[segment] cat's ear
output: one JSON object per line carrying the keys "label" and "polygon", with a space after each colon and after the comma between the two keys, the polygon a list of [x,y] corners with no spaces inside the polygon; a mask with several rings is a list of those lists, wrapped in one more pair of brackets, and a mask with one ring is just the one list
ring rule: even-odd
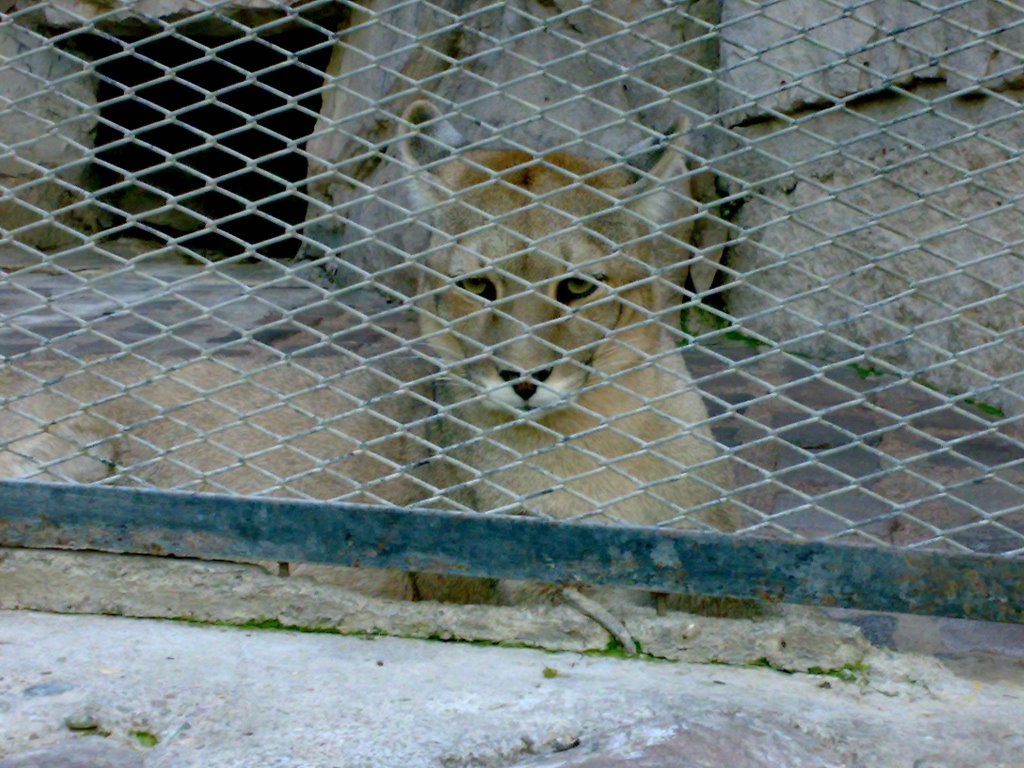
{"label": "cat's ear", "polygon": [[425,100],[418,100],[409,105],[402,116],[402,121],[408,126],[409,132],[401,142],[400,149],[402,160],[413,175],[412,193],[415,205],[421,209],[435,206],[448,198],[449,191],[436,171],[438,164],[454,155],[467,143],[463,135],[445,118],[434,104]]}
{"label": "cat's ear", "polygon": [[677,220],[682,200],[689,200],[691,195],[685,152],[687,141],[688,120],[682,115],[670,134],[649,139],[629,149],[624,155],[631,168],[640,178],[633,183],[614,191],[615,195],[626,203],[626,207],[654,226],[663,226]]}

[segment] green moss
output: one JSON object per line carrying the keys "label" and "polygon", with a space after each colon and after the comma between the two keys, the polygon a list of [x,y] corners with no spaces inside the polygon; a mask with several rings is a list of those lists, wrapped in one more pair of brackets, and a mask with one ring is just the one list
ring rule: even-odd
{"label": "green moss", "polygon": [[832,677],[847,683],[867,683],[868,668],[861,662],[854,662],[835,668],[828,669],[816,666],[808,668],[807,673],[822,676]]}
{"label": "green moss", "polygon": [[725,333],[724,336],[728,340],[740,342],[751,348],[762,348],[774,346],[768,342],[750,336],[738,331],[733,330]]}
{"label": "green moss", "polygon": [[847,365],[847,367],[857,373],[858,376],[862,379],[866,379],[874,377],[880,377],[888,374],[884,371],[880,370],[870,366],[864,366],[854,363]]}
{"label": "green moss", "polygon": [[[407,639],[428,640],[439,642],[443,642],[502,648],[534,650],[552,654],[560,654],[566,651],[558,649],[552,649],[520,642],[508,641],[474,640],[435,634],[433,635],[406,635],[400,636]],[[633,660],[656,661],[674,661],[643,652],[638,641],[636,655],[627,654],[619,641],[613,638],[603,649],[592,649],[580,651],[581,655],[600,657],[622,658]],[[545,671],[545,677],[552,677],[560,673],[552,669],[553,675]]]}
{"label": "green moss", "polygon": [[999,418],[1006,418],[1006,414],[1001,408],[970,397],[961,397],[961,393],[942,389],[925,381],[914,379],[914,383],[931,391],[952,398],[960,398],[957,404],[962,403],[975,409],[989,416]]}
{"label": "green moss", "polygon": [[171,620],[197,625],[225,627],[247,630],[272,631],[282,631],[319,634],[332,634],[339,635],[344,633],[334,627],[314,627],[286,624],[276,619],[261,619],[242,622],[234,622],[219,620],[208,620],[185,616],[183,617],[175,617]]}
{"label": "green moss", "polygon": [[[970,397],[964,397],[959,401],[988,416],[1002,419],[1007,417],[1001,408]],[[861,379],[890,375],[894,375],[892,371],[885,371],[869,366],[863,366],[855,363],[846,366],[856,372]],[[959,398],[961,394],[948,390],[944,390],[928,382],[916,378],[912,380],[915,384],[938,394],[953,398]]]}
{"label": "green moss", "polygon": [[141,746],[145,748],[153,748],[158,744],[158,740],[157,736],[149,732],[139,730],[141,731],[133,731],[131,734],[132,738]]}
{"label": "green moss", "polygon": [[542,673],[544,678],[548,679],[552,679],[558,677],[560,673],[555,669],[551,667],[544,667]]}
{"label": "green moss", "polygon": [[[775,347],[772,343],[749,335],[738,330],[731,324],[730,319],[701,305],[693,305],[685,308],[680,314],[680,329],[690,339],[710,334],[757,349]],[[717,333],[724,330],[724,333]]]}
{"label": "green moss", "polygon": [[[404,639],[427,640],[436,642],[455,643],[488,647],[536,650],[554,654],[562,651],[514,641],[503,641],[480,639],[467,639],[447,634],[429,633],[425,631],[421,634],[393,634],[382,632],[358,631],[344,631],[330,627],[313,627],[286,624],[276,619],[264,619],[241,622],[234,622],[218,620],[207,620],[186,616],[167,619],[202,626],[227,627],[235,629],[265,631],[281,631],[318,634],[328,634],[352,637],[395,637]],[[650,660],[663,660],[649,654],[640,653],[636,656],[627,656],[619,642],[613,639],[604,649],[594,649],[582,652],[587,655],[619,657],[624,658],[642,658]]]}
{"label": "green moss", "polygon": [[589,656],[618,658],[651,662],[664,662],[675,663],[674,659],[668,659],[643,651],[641,644],[637,640],[636,645],[637,651],[635,655],[631,655],[627,654],[618,640],[612,638],[604,649],[598,649],[583,651],[583,655]]}
{"label": "green moss", "polygon": [[700,305],[689,305],[680,314],[680,328],[685,335],[692,339],[705,333],[723,329],[729,326],[728,320]]}
{"label": "green moss", "polygon": [[[621,658],[635,658],[637,657],[627,655],[621,643],[613,637],[603,649],[595,649],[584,651],[584,655],[595,656],[603,656]],[[638,648],[638,652],[637,656],[641,655]]]}
{"label": "green moss", "polygon": [[[619,656],[626,656],[626,654],[623,646],[619,640],[613,637],[611,638],[603,651],[598,651],[595,653],[602,653],[606,655]],[[640,645],[637,645],[637,650],[638,656],[641,652]]]}
{"label": "green moss", "polygon": [[[552,654],[559,654],[565,651],[547,648],[518,641],[503,640],[471,639],[460,637],[445,633],[401,634],[395,634],[379,633],[384,636],[415,640],[427,640],[437,642],[500,648],[534,650]],[[360,636],[366,633],[358,632],[344,633],[351,636]],[[592,653],[604,653],[596,650]]]}
{"label": "green moss", "polygon": [[[849,683],[867,683],[867,666],[860,662],[846,664],[837,668],[825,668],[818,666],[810,667],[806,670],[807,674],[830,677]],[[799,670],[790,669],[773,664],[767,657],[761,657],[745,662],[742,666],[771,669],[784,674],[793,674]],[[713,659],[708,663],[729,665],[728,663],[717,659]]]}
{"label": "green moss", "polygon": [[999,408],[983,402],[978,401],[972,398],[965,398],[963,402],[966,404],[971,406],[987,415],[1005,419],[1006,415],[1005,412]]}
{"label": "green moss", "polygon": [[747,662],[742,666],[765,668],[785,674],[793,674],[794,670],[779,666],[766,657],[760,657],[758,658]]}
{"label": "green moss", "polygon": [[246,622],[235,625],[239,628],[252,630],[273,631],[309,632],[338,634],[338,630],[331,628],[315,628],[286,624],[276,619],[265,619]]}

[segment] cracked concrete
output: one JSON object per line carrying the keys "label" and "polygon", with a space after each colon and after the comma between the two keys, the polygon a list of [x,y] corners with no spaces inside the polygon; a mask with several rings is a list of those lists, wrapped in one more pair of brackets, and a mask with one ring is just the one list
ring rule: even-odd
{"label": "cracked concrete", "polygon": [[[272,625],[345,633],[363,633],[513,644],[559,651],[604,651],[612,639],[603,627],[565,604],[520,607],[377,599],[359,595],[330,582],[331,568],[323,567],[286,578],[270,574],[257,565],[90,553],[0,549],[0,609],[14,609],[184,619],[205,622]],[[749,620],[714,618],[673,611],[659,617],[653,608],[616,603],[615,611],[645,654],[665,659],[736,664],[765,664],[791,672],[815,668],[837,668],[860,663],[870,648],[859,629],[850,623],[831,621],[819,610],[794,606],[781,607],[774,614]]]}

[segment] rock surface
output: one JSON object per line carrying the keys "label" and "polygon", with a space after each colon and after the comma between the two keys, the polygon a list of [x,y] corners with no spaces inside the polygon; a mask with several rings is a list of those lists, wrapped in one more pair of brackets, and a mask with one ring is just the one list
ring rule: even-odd
{"label": "rock surface", "polygon": [[722,4],[720,105],[724,121],[731,125],[772,112],[824,107],[852,94],[872,94],[895,85],[904,86],[941,79],[949,92],[1022,85],[1020,49],[1024,39],[1020,10],[990,0],[938,9],[903,0],[884,0],[856,5],[838,6],[803,0],[763,3],[727,0]]}
{"label": "rock surface", "polygon": [[910,100],[889,100],[802,118],[798,137],[773,122],[740,130],[750,147],[727,168],[750,195],[736,221],[750,236],[732,246],[727,259],[735,279],[728,306],[741,325],[789,350],[840,360],[845,358],[884,362],[944,392],[966,393],[1012,414],[1024,414],[1024,259],[1010,246],[1024,238],[1020,200],[1024,179],[1013,148],[1024,142],[1024,122],[1016,108],[1001,100],[942,101],[942,86],[917,89],[917,98],[937,103],[924,113]]}
{"label": "rock surface", "polygon": [[4,192],[0,205],[0,225],[5,233],[29,246],[44,249],[66,246],[79,240],[76,231],[92,232],[109,222],[109,217],[94,207],[83,205],[87,155],[94,142],[97,123],[97,77],[77,58],[50,44],[46,36],[16,25],[6,24],[0,27],[0,59],[6,63],[0,82],[0,186]]}
{"label": "rock surface", "polygon": [[141,768],[144,764],[144,756],[139,752],[127,746],[99,738],[76,738],[70,741],[60,742],[47,748],[22,752],[6,758],[0,757],[0,768]]}
{"label": "rock surface", "polygon": [[716,768],[723,766],[751,768],[862,768],[866,764],[848,750],[837,749],[830,741],[805,732],[798,724],[780,719],[751,717],[742,711],[699,717],[691,717],[682,722],[662,722],[644,723],[598,739],[574,749],[518,764],[517,768],[666,768],[673,766],[680,768]]}
{"label": "rock surface", "polygon": [[896,0],[840,8],[799,0],[760,5],[728,0],[722,9],[720,118],[735,131],[723,142],[715,164],[731,193],[744,201],[733,220],[740,232],[726,256],[732,287],[725,302],[738,323],[792,350],[837,360],[864,356],[869,362],[878,360],[941,391],[968,395],[1017,416],[1024,414],[1020,290],[1024,267],[1016,245],[1021,241],[1019,200],[1024,186],[1015,158],[1023,137],[1017,106],[1021,84],[1021,11],[986,2],[935,10]]}
{"label": "rock surface", "polygon": [[[1021,749],[1024,695],[1019,668],[1008,658],[999,676],[961,678],[934,660],[881,653],[849,680],[829,675],[784,674],[764,667],[676,664],[464,644],[199,626],[163,621],[0,612],[0,762],[3,768],[52,768],[39,756],[65,757],[79,745],[97,757],[91,768],[192,768],[401,766],[405,768],[531,766],[754,768],[779,765],[896,768],[914,765],[936,768],[1017,768]],[[57,683],[64,689],[45,696],[26,695],[35,686]],[[95,723],[93,734],[74,730],[72,724]]]}

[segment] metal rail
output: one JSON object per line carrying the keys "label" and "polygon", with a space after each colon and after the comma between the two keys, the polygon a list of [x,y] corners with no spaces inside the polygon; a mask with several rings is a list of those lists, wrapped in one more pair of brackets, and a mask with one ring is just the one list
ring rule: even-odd
{"label": "metal rail", "polygon": [[216,559],[265,559],[534,580],[554,583],[604,585],[667,592],[759,598],[772,601],[1024,623],[1024,562],[1007,558],[751,539],[668,529],[573,524],[527,518],[273,499],[23,482],[0,482],[0,546],[50,548]]}

